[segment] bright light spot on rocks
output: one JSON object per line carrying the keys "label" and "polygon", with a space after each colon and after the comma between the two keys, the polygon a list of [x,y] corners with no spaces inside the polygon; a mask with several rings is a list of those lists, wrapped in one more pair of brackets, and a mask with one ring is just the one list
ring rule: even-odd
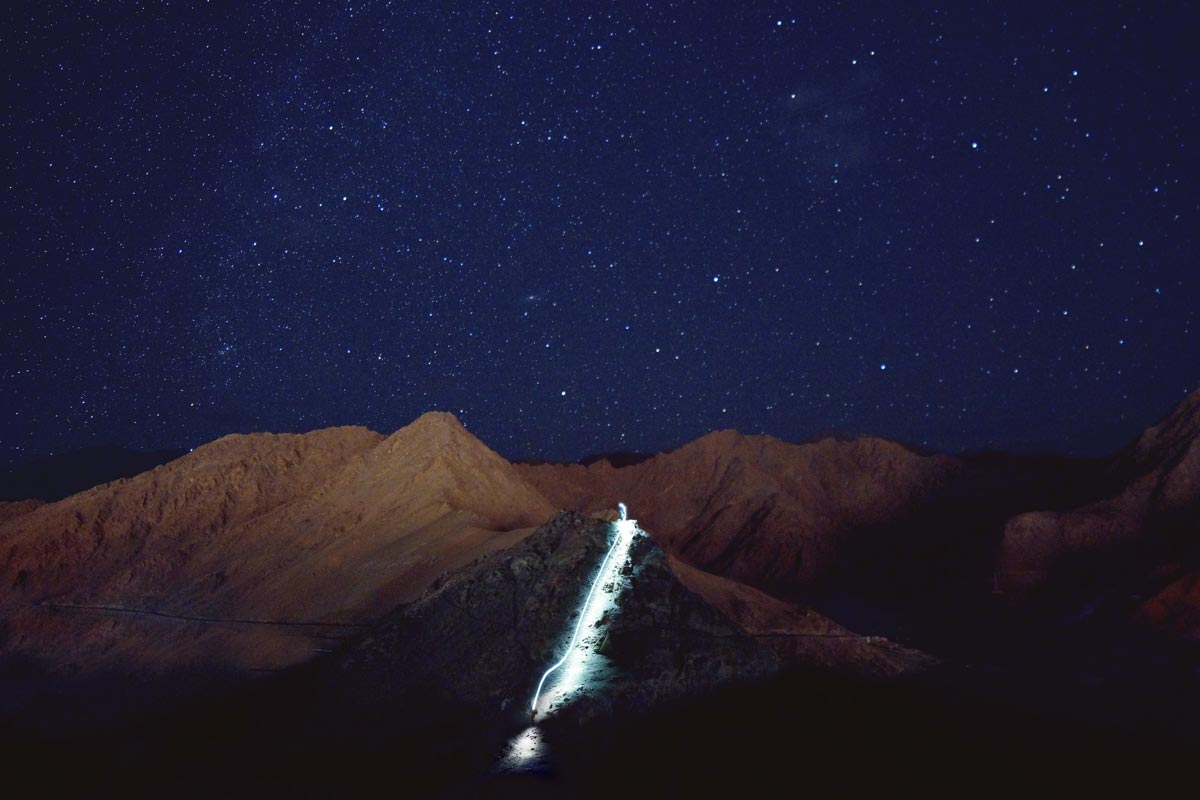
{"label": "bright light spot on rocks", "polygon": [[544,743],[542,739],[540,730],[535,726],[530,726],[524,730],[510,742],[503,760],[503,767],[510,769],[530,768],[532,762],[539,760],[544,754]]}
{"label": "bright light spot on rocks", "polygon": [[525,772],[538,770],[546,757],[546,743],[541,737],[541,731],[535,726],[530,726],[512,738],[504,749],[504,757],[500,762],[499,769],[503,772]]}

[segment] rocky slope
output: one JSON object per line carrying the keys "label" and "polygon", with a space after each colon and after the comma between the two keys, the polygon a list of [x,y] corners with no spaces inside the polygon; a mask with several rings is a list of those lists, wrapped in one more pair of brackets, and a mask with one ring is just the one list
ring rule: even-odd
{"label": "rocky slope", "polygon": [[0,526],[10,520],[34,510],[44,504],[43,501],[35,499],[26,499],[28,500],[0,501]]}
{"label": "rocky slope", "polygon": [[551,513],[548,504],[509,464],[469,434],[450,414],[430,413],[387,438],[362,428],[334,428],[305,434],[228,436],[140,476],[108,484],[16,516],[0,526],[0,650],[60,665],[164,668],[215,664],[264,669],[302,661],[360,625],[420,594],[436,576],[519,539]]}
{"label": "rocky slope", "polygon": [[783,663],[830,669],[840,673],[874,677],[903,675],[918,672],[934,665],[937,661],[928,654],[904,647],[881,636],[862,636],[847,629],[811,608],[787,603],[746,585],[704,572],[672,558],[669,562],[671,569],[684,586],[736,623],[739,628],[774,652]]}
{"label": "rocky slope", "polygon": [[[403,608],[340,659],[339,684],[358,687],[366,703],[416,696],[472,705],[482,716],[522,720],[541,672],[560,655],[564,631],[570,631],[579,601],[607,547],[611,524],[575,512],[562,512],[516,546],[490,555],[440,581],[421,599]],[[626,588],[615,616],[605,620],[609,630],[600,651],[611,661],[615,674],[600,691],[585,691],[572,704],[577,716],[616,706],[645,709],[661,698],[696,692],[734,678],[762,676],[779,668],[777,655],[680,582],[660,547],[642,536],[632,550]]]}
{"label": "rocky slope", "polygon": [[[611,524],[577,512],[560,512],[528,538],[441,578],[422,598],[403,607],[340,658],[339,675],[371,688],[363,694],[373,701],[380,697],[380,687],[394,687],[397,695],[443,696],[447,702],[467,702],[489,713],[506,711],[521,715],[542,671],[561,654],[563,634],[573,623],[579,600],[607,546]],[[617,674],[602,690],[578,700],[593,710],[618,705],[644,709],[664,698],[701,691],[728,680],[761,676],[789,663],[826,667],[874,676],[912,672],[931,665],[931,658],[876,638],[860,637],[813,611],[774,599],[752,588],[701,571],[668,557],[651,536],[636,540],[625,577],[629,583],[612,618],[606,618],[607,634],[600,651],[614,663]]]}
{"label": "rocky slope", "polygon": [[903,521],[947,488],[962,472],[962,463],[952,457],[921,455],[895,443],[879,439],[827,440],[798,446],[767,436],[743,436],[731,430],[707,435],[672,452],[618,469],[602,459],[589,466],[545,464],[518,466],[530,481],[558,507],[589,510],[611,506],[622,498],[669,553],[687,563],[782,597],[796,596],[829,574],[842,548],[857,537]]}
{"label": "rocky slope", "polygon": [[997,565],[999,587],[1020,598],[1048,589],[1072,590],[1085,581],[1120,582],[1131,592],[1155,591],[1166,583],[1172,584],[1143,608],[1143,618],[1188,633],[1197,632],[1195,579],[1200,551],[1200,392],[1195,392],[1160,424],[1147,430],[1133,445],[1115,459],[1110,470],[1119,481],[1119,488],[1103,500],[1063,512],[1036,511],[1015,516],[1006,526]]}

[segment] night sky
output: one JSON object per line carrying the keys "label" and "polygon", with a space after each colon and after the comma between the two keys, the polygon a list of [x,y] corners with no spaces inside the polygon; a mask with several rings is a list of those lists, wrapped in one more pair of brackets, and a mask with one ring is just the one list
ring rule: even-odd
{"label": "night sky", "polygon": [[1197,150],[1200,7],[1192,3],[1009,3],[1026,11],[905,3],[542,4],[471,2],[319,4],[300,14],[290,4],[26,2],[0,26],[5,78],[0,313],[0,462],[6,464],[95,443],[148,448],[192,447],[230,432],[305,430],[350,423],[389,433],[428,409],[452,410],[475,434],[506,456],[574,459],[599,450],[662,450],[721,427],[800,440],[831,430],[885,435],[930,448],[1112,451],[1200,386]]}

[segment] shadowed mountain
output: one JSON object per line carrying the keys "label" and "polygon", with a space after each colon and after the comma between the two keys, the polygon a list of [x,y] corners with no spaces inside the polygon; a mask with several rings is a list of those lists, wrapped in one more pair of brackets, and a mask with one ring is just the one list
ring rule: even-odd
{"label": "shadowed mountain", "polygon": [[1200,634],[1200,597],[1196,590],[1200,566],[1200,391],[1193,393],[1161,423],[1149,429],[1111,462],[1109,491],[1101,499],[1069,509],[1023,513],[1007,522],[996,572],[1001,587],[1019,598],[1037,598],[1048,594],[1066,595],[1120,607],[1137,603],[1142,596],[1155,595],[1141,610],[1139,618],[1192,637]]}
{"label": "shadowed mountain", "polygon": [[0,501],[15,501],[31,499],[53,502],[102,484],[136,475],[184,455],[187,450],[163,450],[147,452],[131,450],[125,448],[100,446],[81,449],[44,458],[0,470]]}
{"label": "shadowed mountain", "polygon": [[1108,465],[1103,461],[1048,455],[973,454],[957,456],[922,454],[895,442],[876,438],[826,439],[806,444],[790,444],[768,436],[746,436],[724,430],[637,464],[619,468],[603,460],[590,465],[522,464],[517,468],[558,507],[593,510],[606,506],[614,496],[624,498],[667,550],[682,562],[753,587],[781,599],[816,603],[846,625],[895,635],[913,626],[955,628],[973,605],[991,602],[995,557],[1005,521],[1028,508],[1066,508],[1104,495]]}

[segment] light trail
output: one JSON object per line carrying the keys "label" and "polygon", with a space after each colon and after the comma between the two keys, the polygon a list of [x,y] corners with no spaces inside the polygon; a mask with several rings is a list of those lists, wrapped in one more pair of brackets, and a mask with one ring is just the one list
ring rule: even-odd
{"label": "light trail", "polygon": [[[548,678],[571,658],[572,663],[560,679],[555,694],[560,697],[577,688],[579,677],[583,674],[586,657],[592,653],[590,645],[581,647],[580,639],[583,631],[599,622],[608,606],[615,604],[619,588],[616,584],[620,569],[628,559],[629,550],[637,530],[636,521],[627,519],[624,504],[621,504],[621,519],[614,523],[617,532],[603,559],[584,601],[570,641],[562,657],[545,671],[540,680],[531,702],[531,712],[536,713],[539,701]],[[597,595],[597,588],[610,583],[614,583],[613,596],[608,602],[603,602]]]}

